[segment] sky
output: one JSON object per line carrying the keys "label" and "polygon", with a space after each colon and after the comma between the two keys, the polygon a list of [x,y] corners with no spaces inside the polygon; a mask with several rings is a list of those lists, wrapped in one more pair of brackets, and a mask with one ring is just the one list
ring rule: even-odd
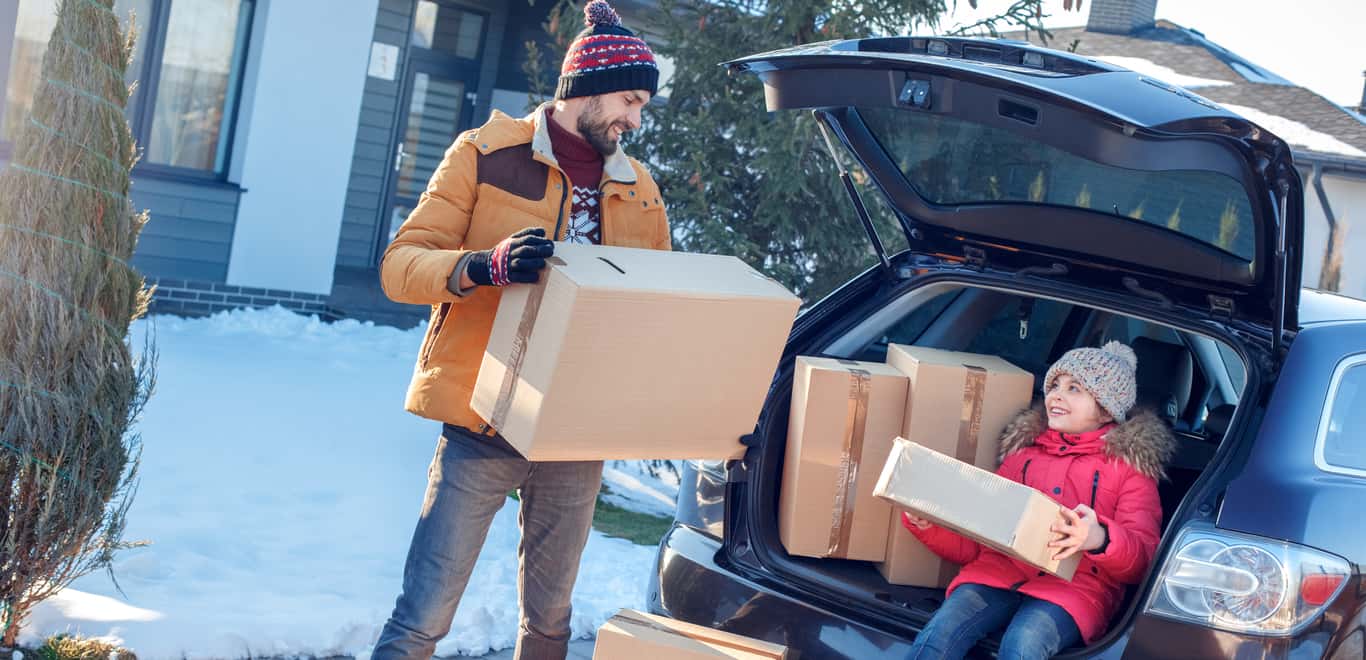
{"label": "sky", "polygon": [[[1315,92],[1340,105],[1355,105],[1361,102],[1366,64],[1366,3],[1362,0],[1318,0],[1313,2],[1285,0],[1158,0],[1156,16],[1202,32],[1208,39],[1256,64]],[[1082,10],[1065,11],[1064,0],[1044,0],[1047,27],[1083,26],[1091,6],[1090,0],[1082,0]],[[942,26],[950,29],[954,24],[969,23],[980,17],[999,13],[1011,5],[1011,0],[978,0],[978,8],[974,11],[966,0],[957,0],[957,11]]]}

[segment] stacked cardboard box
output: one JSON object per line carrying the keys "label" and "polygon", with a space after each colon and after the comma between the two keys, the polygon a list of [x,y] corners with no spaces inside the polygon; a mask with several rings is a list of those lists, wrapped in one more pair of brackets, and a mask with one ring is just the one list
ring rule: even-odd
{"label": "stacked cardboard box", "polygon": [[893,367],[885,364],[805,357],[796,358],[788,440],[781,489],[779,519],[780,537],[789,554],[874,561],[884,560],[892,506],[872,495],[875,481],[890,452],[893,440],[902,428],[908,379]]}
{"label": "stacked cardboard box", "polygon": [[[1034,380],[1032,373],[1017,367],[1000,357],[893,344],[889,346],[887,362],[909,377],[905,419],[899,435],[968,463],[992,470],[997,466],[1000,434],[1015,415],[1030,404]],[[955,576],[959,567],[941,559],[901,526],[898,508],[892,518],[885,560],[877,564],[880,572],[891,584],[943,587]]]}
{"label": "stacked cardboard box", "polygon": [[789,656],[785,646],[632,610],[622,610],[598,629],[593,660],[712,660],[719,659],[742,660],[784,660]]}
{"label": "stacked cardboard box", "polygon": [[1030,404],[1034,376],[998,357],[892,344],[885,364],[803,357],[797,358],[779,508],[779,534],[788,552],[795,555],[873,561],[888,582],[906,585],[945,586],[959,567],[943,561],[901,527],[899,509],[871,495],[873,475],[881,472],[897,434],[974,464],[995,469],[999,436],[1014,415]]}

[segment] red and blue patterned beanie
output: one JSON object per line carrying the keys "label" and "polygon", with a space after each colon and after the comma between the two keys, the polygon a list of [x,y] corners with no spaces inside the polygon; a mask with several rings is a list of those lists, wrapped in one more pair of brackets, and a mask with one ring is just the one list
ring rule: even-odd
{"label": "red and blue patterned beanie", "polygon": [[605,94],[618,91],[645,90],[654,95],[657,90],[659,71],[653,54],[646,42],[621,25],[621,19],[606,0],[593,0],[584,7],[586,29],[578,35],[567,50],[554,99],[564,99]]}

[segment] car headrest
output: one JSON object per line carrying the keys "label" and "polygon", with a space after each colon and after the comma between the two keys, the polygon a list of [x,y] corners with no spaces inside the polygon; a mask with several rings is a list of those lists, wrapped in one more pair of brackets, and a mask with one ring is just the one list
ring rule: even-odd
{"label": "car headrest", "polygon": [[1158,415],[1170,422],[1176,421],[1189,402],[1192,390],[1194,369],[1192,355],[1186,346],[1159,341],[1146,337],[1137,337],[1131,345],[1138,359],[1137,379],[1138,391],[1138,405],[1148,407],[1156,411]]}
{"label": "car headrest", "polygon": [[1204,427],[1207,437],[1214,438],[1221,438],[1227,433],[1231,420],[1233,414],[1236,408],[1235,404],[1222,404],[1209,410],[1204,423]]}

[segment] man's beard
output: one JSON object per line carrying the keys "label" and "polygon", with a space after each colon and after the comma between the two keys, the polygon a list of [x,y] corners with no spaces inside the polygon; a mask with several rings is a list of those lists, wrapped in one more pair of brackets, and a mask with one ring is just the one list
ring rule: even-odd
{"label": "man's beard", "polygon": [[[577,130],[591,146],[603,156],[609,156],[617,152],[618,146],[618,140],[613,140],[610,133],[615,123],[601,118],[601,103],[596,98],[589,101],[584,111],[578,118],[576,124]],[[627,131],[623,128],[623,134]]]}

